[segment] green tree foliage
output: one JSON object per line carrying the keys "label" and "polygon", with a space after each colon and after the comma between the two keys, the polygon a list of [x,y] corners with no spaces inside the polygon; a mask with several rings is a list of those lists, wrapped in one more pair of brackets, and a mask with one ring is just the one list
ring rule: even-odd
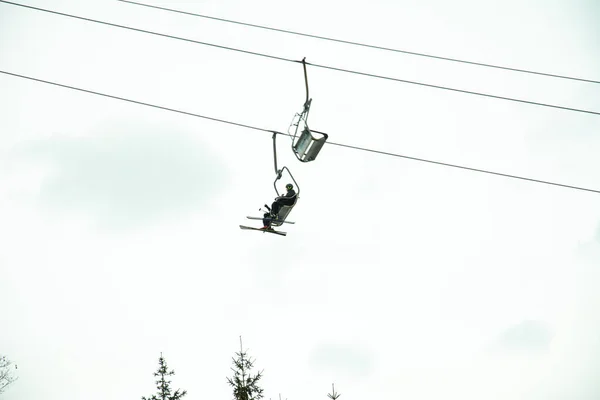
{"label": "green tree foliage", "polygon": [[328,394],[328,397],[333,400],[336,400],[342,395],[335,392],[334,384],[332,384],[332,393]]}
{"label": "green tree foliage", "polygon": [[173,394],[170,386],[171,382],[165,378],[175,374],[174,370],[168,371],[167,364],[161,352],[159,360],[159,366],[158,370],[154,374],[155,377],[159,377],[159,379],[155,381],[158,389],[158,393],[147,398],[142,396],[142,400],[179,400],[187,394],[186,390],[181,391],[178,388]]}
{"label": "green tree foliage", "polygon": [[234,373],[232,378],[227,378],[228,383],[233,389],[234,400],[260,400],[263,396],[263,389],[258,386],[258,382],[262,377],[262,370],[253,376],[251,373],[253,366],[253,361],[248,357],[247,353],[243,351],[242,347],[241,338],[240,339],[240,352],[236,354],[237,358],[232,358],[234,366],[231,368]]}
{"label": "green tree foliage", "polygon": [[14,374],[16,367],[13,363],[4,356],[0,356],[0,395],[4,392],[7,387],[17,380]]}

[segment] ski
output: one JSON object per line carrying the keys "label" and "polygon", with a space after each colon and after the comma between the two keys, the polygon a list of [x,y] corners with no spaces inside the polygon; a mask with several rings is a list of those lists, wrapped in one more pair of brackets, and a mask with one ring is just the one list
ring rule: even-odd
{"label": "ski", "polygon": [[271,233],[283,236],[286,236],[287,234],[286,232],[278,231],[277,231],[273,229],[264,229],[252,227],[244,226],[245,225],[240,225],[240,228],[244,230],[253,230]]}

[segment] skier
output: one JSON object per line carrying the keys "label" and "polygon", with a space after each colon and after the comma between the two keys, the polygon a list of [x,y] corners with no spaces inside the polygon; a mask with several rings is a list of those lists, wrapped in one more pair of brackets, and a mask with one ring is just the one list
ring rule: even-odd
{"label": "skier", "polygon": [[285,195],[277,197],[270,208],[266,204],[265,207],[270,211],[264,214],[263,223],[263,229],[271,229],[271,221],[278,219],[278,214],[282,206],[286,205],[291,206],[295,204],[296,199],[297,195],[293,188],[293,184],[289,183],[285,186],[287,191]]}

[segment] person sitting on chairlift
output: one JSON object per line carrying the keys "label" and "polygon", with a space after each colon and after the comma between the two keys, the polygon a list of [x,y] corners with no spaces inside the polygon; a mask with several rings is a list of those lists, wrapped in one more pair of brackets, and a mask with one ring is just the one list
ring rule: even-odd
{"label": "person sitting on chairlift", "polygon": [[290,182],[286,186],[287,191],[285,195],[277,197],[270,208],[266,204],[265,207],[271,211],[264,214],[263,223],[263,229],[271,229],[271,221],[277,219],[281,207],[285,205],[290,206],[294,205],[296,198],[297,193],[293,190],[293,186]]}

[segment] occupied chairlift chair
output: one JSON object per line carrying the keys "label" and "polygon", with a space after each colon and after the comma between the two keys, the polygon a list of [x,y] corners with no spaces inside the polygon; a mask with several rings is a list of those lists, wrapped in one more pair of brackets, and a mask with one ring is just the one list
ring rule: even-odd
{"label": "occupied chairlift chair", "polygon": [[300,195],[300,188],[290,171],[285,165],[282,169],[278,169],[277,159],[276,142],[276,138],[279,133],[274,132],[272,137],[273,141],[274,165],[276,176],[273,185],[278,197],[281,196],[277,187],[277,181],[281,179],[284,171],[285,170],[292,180],[296,189],[296,195],[293,204],[289,205],[282,205],[278,213],[277,218],[271,221],[271,226],[281,226],[295,205]]}
{"label": "occupied chairlift chair", "polygon": [[[300,188],[295,179],[288,168],[285,166],[278,170],[276,144],[276,138],[279,133],[277,132],[273,132],[272,141],[273,139],[273,145],[274,165],[276,176],[274,183],[273,183],[275,191],[278,197],[281,196],[277,187],[277,181],[281,179],[285,170],[295,185],[296,191],[296,196],[292,205],[282,205],[275,218],[266,217],[257,217],[247,216],[248,219],[253,220],[259,220],[268,219],[271,227],[280,227],[283,223],[294,224],[294,222],[286,221],[287,217],[296,204],[300,194]],[[255,230],[264,232],[268,232],[284,236],[286,237],[287,233],[271,229],[256,228],[243,225],[240,225],[240,228],[246,230]]]}

